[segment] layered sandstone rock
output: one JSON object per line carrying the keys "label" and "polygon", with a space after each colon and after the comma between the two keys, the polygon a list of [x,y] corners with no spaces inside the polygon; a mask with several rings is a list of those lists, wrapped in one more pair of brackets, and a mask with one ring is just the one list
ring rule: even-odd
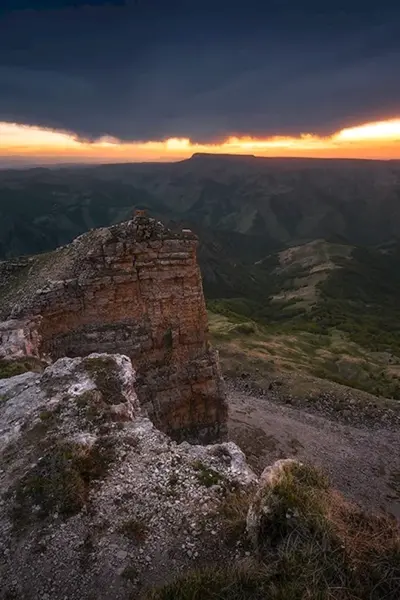
{"label": "layered sandstone rock", "polygon": [[7,262],[0,266],[0,282],[1,318],[20,323],[40,316],[35,331],[30,330],[30,337],[38,341],[40,353],[52,358],[81,356],[96,352],[117,352],[130,356],[138,374],[138,390],[141,402],[156,426],[176,438],[208,441],[226,435],[226,403],[216,354],[210,349],[207,337],[207,318],[200,273],[196,257],[197,237],[189,231],[174,233],[153,219],[138,215],[131,221],[84,234],[65,247],[7,268]]}

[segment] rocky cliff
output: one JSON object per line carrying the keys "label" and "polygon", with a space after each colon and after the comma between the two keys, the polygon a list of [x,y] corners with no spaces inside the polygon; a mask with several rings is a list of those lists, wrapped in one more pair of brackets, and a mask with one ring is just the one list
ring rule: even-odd
{"label": "rocky cliff", "polygon": [[143,587],[167,580],[180,569],[220,558],[229,562],[246,551],[241,544],[232,549],[225,545],[221,513],[227,493],[245,494],[257,480],[247,465],[243,454],[233,442],[204,446],[175,442],[158,430],[143,413],[136,392],[136,374],[128,357],[120,355],[92,354],[83,358],[62,358],[47,367],[42,374],[28,372],[0,381],[0,600],[35,600],[131,600]]}
{"label": "rocky cliff", "polygon": [[116,352],[130,356],[138,375],[137,389],[141,403],[156,426],[176,439],[208,441],[224,437],[226,430],[226,403],[216,353],[209,347],[207,318],[200,273],[196,258],[197,238],[190,230],[174,233],[155,220],[139,214],[132,220],[107,228],[93,230],[51,253],[0,264],[0,317],[3,321],[0,331],[0,347],[7,358],[24,355],[47,356],[53,359],[88,355],[92,352]]}

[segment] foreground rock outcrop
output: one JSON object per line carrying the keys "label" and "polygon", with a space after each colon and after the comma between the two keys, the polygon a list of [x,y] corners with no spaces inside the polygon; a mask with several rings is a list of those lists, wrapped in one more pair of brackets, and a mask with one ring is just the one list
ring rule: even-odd
{"label": "foreground rock outcrop", "polygon": [[83,358],[61,358],[40,373],[28,372],[0,380],[0,600],[186,600],[190,598],[212,598],[260,600],[267,598],[318,598],[398,600],[400,592],[400,532],[394,519],[387,516],[370,516],[331,489],[327,478],[318,471],[295,460],[281,460],[264,470],[259,480],[249,468],[241,450],[232,442],[203,446],[176,442],[160,431],[144,416],[136,392],[136,376],[129,357],[95,353]]}
{"label": "foreground rock outcrop", "polygon": [[143,416],[135,390],[135,373],[128,357],[120,355],[92,354],[85,358],[62,358],[46,368],[42,374],[29,372],[0,381],[0,486],[2,493],[0,504],[0,598],[33,599],[122,599],[135,597],[135,592],[147,585],[166,580],[181,569],[226,555],[227,561],[244,552],[239,546],[232,550],[223,545],[221,510],[227,493],[244,494],[257,481],[239,448],[232,442],[208,446],[193,446],[185,442],[179,445],[154,427],[150,420]]}
{"label": "foreground rock outcrop", "polygon": [[190,599],[257,600],[398,600],[400,596],[400,529],[395,520],[383,514],[375,515],[369,514],[347,501],[329,485],[327,478],[319,470],[290,459],[278,461],[267,468],[261,477],[255,494],[250,496],[250,506],[247,517],[247,529],[252,542],[245,561],[219,563],[178,575],[175,580],[146,594],[145,600],[186,600]]}
{"label": "foreground rock outcrop", "polygon": [[197,238],[190,230],[174,233],[155,220],[141,215],[129,221],[111,227],[91,231],[77,238],[70,244],[51,253],[0,263],[0,345],[0,357],[47,356],[52,360],[65,356],[83,356],[95,352],[121,353],[130,357],[137,372],[137,391],[142,405],[156,426],[176,439],[210,441],[224,438],[226,434],[227,407],[217,356],[209,346],[207,317],[200,273],[196,258]]}

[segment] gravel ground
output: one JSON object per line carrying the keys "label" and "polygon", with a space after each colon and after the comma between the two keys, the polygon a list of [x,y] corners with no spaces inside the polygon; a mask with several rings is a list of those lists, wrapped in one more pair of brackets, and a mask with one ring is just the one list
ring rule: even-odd
{"label": "gravel ground", "polygon": [[333,484],[348,497],[356,501],[369,510],[385,510],[393,514],[400,520],[400,434],[391,425],[378,427],[349,425],[335,421],[321,414],[311,414],[303,408],[299,409],[273,402],[267,395],[258,395],[253,392],[240,389],[231,380],[227,385],[230,410],[230,419],[229,423],[230,439],[237,443],[245,453],[252,468],[259,474],[263,468],[277,459],[294,457],[320,467],[330,476]]}

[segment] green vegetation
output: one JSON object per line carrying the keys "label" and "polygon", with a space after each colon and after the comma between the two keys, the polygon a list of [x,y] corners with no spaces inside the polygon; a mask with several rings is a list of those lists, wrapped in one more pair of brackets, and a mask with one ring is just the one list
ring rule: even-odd
{"label": "green vegetation", "polygon": [[244,540],[246,527],[246,518],[249,506],[251,496],[254,490],[250,489],[246,491],[239,489],[235,489],[233,490],[227,491],[219,509],[219,513],[223,524],[223,531],[226,541],[229,545],[235,545],[238,540]]}
{"label": "green vegetation", "polygon": [[217,485],[224,481],[224,477],[218,472],[204,464],[200,461],[196,461],[193,463],[193,467],[196,472],[197,478],[200,484],[206,487],[210,487],[214,485]]}
{"label": "green vegetation", "polygon": [[16,359],[10,360],[0,359],[0,379],[9,378],[27,372],[31,371],[38,372],[43,370],[43,365],[39,359],[31,358],[25,357],[27,358]]}
{"label": "green vegetation", "polygon": [[172,330],[170,326],[166,331],[164,335],[164,345],[167,350],[170,350],[172,347],[173,345],[173,341]]}
{"label": "green vegetation", "polygon": [[294,533],[303,539],[313,539],[321,534],[325,535],[330,526],[327,521],[327,496],[330,492],[328,479],[317,470],[300,464],[295,463],[285,467],[283,474],[277,477],[273,485],[265,487],[265,492],[259,499],[259,505],[257,509],[263,516],[263,507],[267,505],[268,511],[262,518],[258,534],[257,547],[261,554],[268,554],[271,546],[276,547],[279,542]]}
{"label": "green vegetation", "polygon": [[[277,350],[277,362],[287,370],[301,370],[379,395],[400,398],[397,367],[383,363],[374,353],[387,353],[400,359],[400,310],[396,304],[400,289],[398,229],[397,189],[387,182],[393,180],[394,165],[330,162],[328,170],[316,161],[268,161],[198,156],[173,166],[107,165],[91,168],[50,170],[4,171],[0,175],[0,257],[46,252],[93,227],[108,225],[130,217],[136,207],[147,208],[150,214],[175,227],[188,226],[199,235],[200,242],[198,254],[206,297],[211,311],[227,317],[237,328],[230,331],[231,338],[241,342],[244,353],[254,353],[250,346],[254,337],[257,342],[267,327],[269,336],[287,337],[284,346],[288,351],[284,360]],[[41,254],[41,258],[17,269],[6,286],[7,304],[14,303],[15,287],[52,255]],[[344,344],[328,343],[326,356],[321,355],[325,338],[334,340],[338,331],[343,335]],[[353,369],[345,367],[337,359],[341,353],[356,360]],[[257,360],[276,356],[270,343],[268,353],[257,350]],[[164,340],[166,350],[171,347],[172,337],[167,330]],[[288,337],[296,338],[289,349]]]}
{"label": "green vegetation", "polygon": [[97,430],[103,433],[109,433],[113,428],[113,422],[115,418],[110,411],[110,407],[111,403],[109,401],[110,397],[115,399],[116,395],[104,395],[99,389],[92,389],[94,390],[89,390],[80,395],[75,397],[75,402],[79,412],[79,416],[83,419],[86,428],[90,431]]}
{"label": "green vegetation", "polygon": [[[247,237],[251,240],[243,249],[242,262],[254,262],[265,257],[272,248],[281,247],[290,240],[323,238],[353,244],[377,244],[389,239],[399,230],[398,215],[396,208],[398,167],[393,164],[330,161],[328,167],[316,160],[258,159],[197,156],[187,161],[170,165],[119,164],[80,168],[12,170],[0,172],[0,257],[42,252],[68,242],[74,237],[93,227],[105,226],[131,216],[135,208],[145,208],[158,218],[196,226],[194,230],[200,234],[214,230],[221,234],[214,239],[214,245],[220,244],[234,257]],[[214,255],[212,244],[206,242],[206,250]]]}
{"label": "green vegetation", "polygon": [[[391,352],[400,356],[400,309],[397,302],[400,292],[400,271],[398,267],[400,259],[400,246],[395,245],[389,251],[367,248],[355,248],[350,258],[337,257],[332,258],[337,268],[330,270],[328,276],[317,283],[318,299],[307,308],[296,298],[288,301],[278,302],[266,297],[257,299],[249,297],[222,299],[208,302],[210,310],[235,319],[249,319],[268,325],[275,325],[275,329],[286,332],[304,331],[321,335],[329,335],[333,328],[346,332],[353,342],[372,351]],[[292,284],[286,273],[275,276],[275,290],[289,289]],[[296,272],[296,277],[300,277],[300,272]],[[302,276],[306,275],[303,269]]]}
{"label": "green vegetation", "polygon": [[[267,388],[272,380],[282,373],[297,373],[325,379],[377,395],[396,399],[400,399],[400,387],[398,377],[400,373],[400,360],[391,354],[373,352],[356,344],[346,333],[334,328],[322,333],[310,328],[306,330],[288,323],[282,325],[274,323],[270,324],[250,321],[245,317],[225,311],[230,317],[209,311],[210,330],[213,342],[219,351],[223,369],[226,374],[234,377],[246,373],[251,374],[253,382],[257,379]],[[242,324],[245,330],[253,333],[243,333]]]}
{"label": "green vegetation", "polygon": [[0,173],[0,258],[43,252],[67,243],[77,236],[93,227],[105,226],[130,217],[135,207],[142,206],[157,209],[160,203],[144,190],[117,180],[107,181],[100,177],[96,177],[96,171],[65,169],[55,171],[33,169],[24,172],[14,171]]}
{"label": "green vegetation", "polygon": [[126,401],[126,400],[121,391],[121,382],[119,379],[117,370],[113,358],[105,356],[100,358],[86,358],[83,364],[83,368],[91,375],[98,389],[101,393],[105,403],[111,405],[117,405]]}
{"label": "green vegetation", "polygon": [[256,554],[241,566],[209,567],[187,572],[177,577],[173,582],[145,593],[143,599],[148,600],[278,600],[383,600],[396,600],[400,594],[400,531],[395,520],[384,516],[371,516],[345,501],[339,494],[330,488],[325,477],[310,467],[299,465],[287,465],[271,486],[267,488],[261,502],[267,507],[259,531]]}
{"label": "green vegetation", "polygon": [[114,444],[112,438],[103,437],[91,446],[84,445],[72,442],[60,441],[55,446],[51,445],[44,455],[31,470],[22,477],[11,491],[12,503],[11,515],[14,525],[17,529],[22,529],[36,520],[44,519],[51,515],[57,514],[65,518],[72,516],[81,510],[88,500],[91,483],[104,477],[115,457]]}
{"label": "green vegetation", "polygon": [[400,356],[400,308],[397,301],[400,293],[400,245],[395,245],[388,252],[369,248],[356,248],[353,253],[352,261],[338,262],[339,268],[320,286],[321,300],[311,314],[312,321],[318,325],[321,331],[325,331],[335,326],[348,333],[352,340],[360,345],[375,351],[388,351]]}
{"label": "green vegetation", "polygon": [[[252,359],[262,363],[257,368],[271,370],[271,363],[278,370],[305,371],[310,374],[387,398],[400,399],[400,312],[396,300],[400,293],[400,245],[391,245],[389,249],[355,248],[351,255],[338,254],[330,257],[333,267],[318,281],[307,279],[307,270],[295,264],[296,282],[304,281],[308,294],[288,300],[277,300],[275,291],[268,299],[246,297],[212,300],[207,303],[212,314],[211,329],[215,342],[223,355],[241,352],[247,362]],[[274,274],[276,289],[291,290],[297,295],[299,289],[293,282],[292,275],[288,278],[289,267],[285,266],[282,272]],[[313,298],[311,302],[305,302],[304,297]],[[311,251],[315,248],[311,243],[307,248]],[[296,257],[299,249],[291,250]],[[306,260],[316,259],[312,254]],[[310,286],[315,290],[311,295]]]}
{"label": "green vegetation", "polygon": [[[183,575],[170,584],[143,595],[143,600],[251,600],[269,600],[270,585],[262,570],[255,567],[245,567],[241,568],[229,567],[225,568],[215,567],[210,567],[188,572]],[[275,597],[270,596],[271,600]]]}
{"label": "green vegetation", "polygon": [[131,582],[135,582],[138,578],[139,573],[137,568],[132,565],[127,565],[122,572],[121,576],[125,579]]}
{"label": "green vegetation", "polygon": [[47,428],[51,425],[55,424],[57,417],[57,411],[49,410],[44,410],[39,413],[39,418],[43,424],[45,424]]}

